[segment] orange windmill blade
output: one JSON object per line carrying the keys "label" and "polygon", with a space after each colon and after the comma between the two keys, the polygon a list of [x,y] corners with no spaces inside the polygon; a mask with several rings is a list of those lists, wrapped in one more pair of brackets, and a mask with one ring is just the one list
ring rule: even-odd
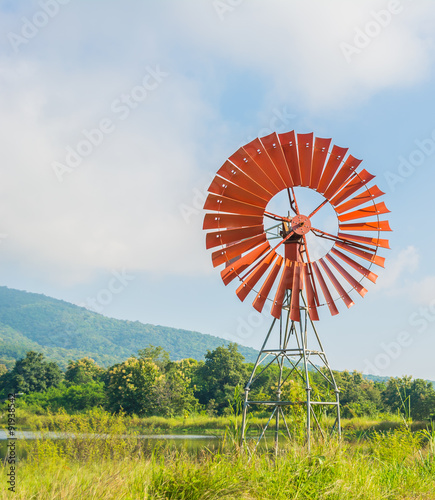
{"label": "orange windmill blade", "polygon": [[[226,285],[236,277],[241,283],[236,293],[243,302],[252,291],[254,298],[253,307],[261,312],[267,300],[271,301],[271,315],[280,318],[282,307],[290,307],[290,320],[299,320],[299,291],[307,297],[311,320],[319,320],[317,308],[326,303],[332,315],[338,314],[338,308],[331,302],[341,299],[348,308],[354,303],[349,294],[353,289],[363,296],[367,290],[359,283],[366,278],[373,281],[376,276],[370,269],[373,264],[383,267],[384,259],[377,255],[378,248],[388,248],[388,241],[379,237],[379,233],[391,230],[387,220],[380,220],[379,216],[389,212],[384,202],[377,202],[377,198],[384,194],[378,187],[369,185],[374,177],[365,170],[357,171],[361,161],[347,154],[348,150],[331,144],[331,139],[315,138],[313,134],[296,134],[292,132],[280,134],[274,133],[250,142],[230,157],[219,170],[209,189],[209,194],[204,207],[208,212],[205,217],[204,228],[207,232],[207,248],[215,248],[212,257],[214,266],[225,265],[222,277]],[[333,208],[337,219],[338,229],[334,235],[313,225],[313,218],[326,204]],[[295,191],[299,186],[314,191],[322,197],[322,202],[307,213],[300,213]],[[320,258],[311,260],[307,234],[333,242],[329,252]],[[269,202],[281,191],[288,191],[288,210],[286,214],[276,214],[268,210]],[[278,228],[273,236],[279,240],[272,245],[266,221],[275,223]],[[293,306],[285,300],[286,292],[293,292]]]}

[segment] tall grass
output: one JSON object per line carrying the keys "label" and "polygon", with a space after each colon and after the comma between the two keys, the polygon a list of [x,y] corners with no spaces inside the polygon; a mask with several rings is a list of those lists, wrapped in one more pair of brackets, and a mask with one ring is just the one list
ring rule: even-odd
{"label": "tall grass", "polygon": [[[152,417],[122,416],[126,428],[141,434],[209,434],[222,435],[232,426],[241,427],[241,416],[234,413],[221,417],[202,415],[191,415],[184,417],[175,417],[171,418],[154,416]],[[17,423],[20,429],[29,430],[45,429],[50,430],[57,430],[75,419],[85,419],[92,420],[94,414],[105,415],[107,419],[111,414],[98,409],[75,415],[71,415],[61,410],[53,413],[48,411],[41,415],[37,415],[26,409],[17,407]],[[341,420],[343,431],[348,434],[392,430],[402,427],[404,423],[403,417],[397,415],[385,414],[376,419],[365,417],[359,417]],[[250,428],[252,432],[266,424],[268,416],[249,415]],[[427,424],[420,422],[407,423],[413,431],[424,429]],[[325,427],[331,427],[334,419],[324,416]],[[0,427],[6,428],[6,412],[0,418]]]}
{"label": "tall grass", "polygon": [[[79,416],[60,415],[43,428],[41,438],[26,442],[27,457],[19,462],[17,470],[17,488],[13,498],[21,500],[87,499],[118,500],[160,499],[189,500],[235,499],[242,500],[327,500],[433,500],[435,496],[435,430],[431,428],[414,432],[409,427],[403,426],[393,431],[374,431],[357,439],[337,441],[333,439],[313,445],[311,455],[299,444],[288,442],[281,447],[278,456],[266,453],[258,453],[249,461],[243,450],[236,450],[229,439],[214,451],[204,448],[198,453],[189,453],[186,449],[173,447],[170,443],[162,442],[157,447],[149,448],[137,435],[137,431],[129,431],[126,419],[121,416],[110,416],[101,411]],[[60,440],[49,439],[44,433],[48,429],[71,432],[76,436]],[[5,490],[6,477],[4,469],[1,475],[3,483],[0,489],[0,499],[12,498],[11,493]]]}

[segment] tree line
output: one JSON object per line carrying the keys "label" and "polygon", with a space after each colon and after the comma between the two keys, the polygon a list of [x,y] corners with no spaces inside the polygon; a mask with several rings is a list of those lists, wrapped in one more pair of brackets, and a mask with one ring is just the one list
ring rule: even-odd
{"label": "tree line", "polygon": [[[207,351],[204,361],[189,359],[171,361],[169,355],[163,348],[151,346],[138,351],[138,354],[105,369],[99,366],[90,357],[68,362],[67,370],[63,373],[57,363],[47,360],[42,353],[30,351],[9,370],[0,364],[0,398],[6,399],[9,393],[17,394],[22,405],[37,413],[62,409],[73,414],[99,406],[113,413],[122,411],[129,415],[167,417],[203,413],[210,415],[226,415],[242,394],[244,386],[253,368],[253,363],[245,363],[235,343]],[[339,387],[342,416],[347,418],[358,417],[376,417],[383,413],[401,413],[404,417],[416,420],[435,419],[435,391],[432,383],[411,377],[391,378],[384,382],[369,381],[359,372],[333,372]],[[260,376],[250,395],[251,399],[270,400],[275,398],[277,374],[272,366]],[[283,390],[282,399],[305,401],[305,389],[296,373],[289,377]],[[322,399],[329,390],[321,373],[314,371],[309,374],[312,393]]]}

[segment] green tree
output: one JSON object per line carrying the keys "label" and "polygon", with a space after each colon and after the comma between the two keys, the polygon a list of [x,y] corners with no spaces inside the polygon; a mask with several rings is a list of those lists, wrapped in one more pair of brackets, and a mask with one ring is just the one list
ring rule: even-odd
{"label": "green tree", "polygon": [[156,346],[150,345],[145,348],[138,351],[139,358],[152,360],[160,369],[164,370],[170,362],[170,357],[168,352],[164,350],[161,346]]}
{"label": "green tree", "polygon": [[74,361],[70,359],[65,375],[65,380],[75,385],[88,383],[88,382],[101,380],[104,373],[104,369],[97,365],[93,359],[87,357]]}
{"label": "green tree", "polygon": [[422,379],[413,379],[409,375],[404,377],[390,378],[387,383],[382,395],[386,406],[388,410],[395,413],[398,411],[406,417],[410,417],[417,420],[421,420],[428,419],[435,415],[435,392],[433,384]]}
{"label": "green tree", "polygon": [[168,353],[159,347],[152,346],[139,351],[139,357],[131,357],[123,363],[115,365],[108,370],[105,376],[109,410],[115,412],[122,409],[128,414],[136,414],[142,416],[160,415],[165,416],[180,415],[197,409],[198,403],[193,391],[192,376],[198,363],[194,360],[186,360],[171,362]]}
{"label": "green tree", "polygon": [[365,379],[361,373],[356,371],[351,372],[347,371],[341,372],[334,372],[334,376],[337,384],[340,390],[340,400],[342,416],[347,418],[365,416],[369,416],[373,417],[381,411],[383,407],[381,395],[381,385],[372,381]]}
{"label": "green tree", "polygon": [[42,392],[50,387],[59,385],[61,383],[63,376],[59,366],[53,362],[48,362],[44,360],[44,355],[33,351],[29,351],[24,358],[17,360],[12,370],[1,376],[1,382],[4,388],[4,393],[23,393],[27,394],[31,392]]}
{"label": "green tree", "polygon": [[237,344],[231,342],[228,347],[222,346],[218,347],[212,351],[208,350],[205,356],[205,363],[199,366],[197,374],[197,381],[198,385],[195,395],[201,404],[209,406],[211,401],[218,414],[222,414],[224,410],[228,405],[228,401],[233,399],[234,392],[236,387],[242,388],[247,380],[247,372],[246,367],[243,363],[244,357],[239,353]]}
{"label": "green tree", "polygon": [[43,392],[36,392],[23,396],[22,401],[29,406],[34,408],[37,411],[39,407],[44,410],[56,411],[62,409],[70,413],[74,413],[88,410],[100,406],[105,408],[107,399],[103,382],[90,381],[79,385],[72,385],[63,383],[56,387],[51,387]]}
{"label": "green tree", "polygon": [[150,416],[157,413],[158,405],[157,397],[155,387],[164,377],[159,368],[152,360],[134,357],[130,357],[123,363],[117,364],[108,369],[106,377],[106,388],[108,399],[108,404],[110,411],[116,412],[123,410],[128,414],[136,414],[140,416]]}

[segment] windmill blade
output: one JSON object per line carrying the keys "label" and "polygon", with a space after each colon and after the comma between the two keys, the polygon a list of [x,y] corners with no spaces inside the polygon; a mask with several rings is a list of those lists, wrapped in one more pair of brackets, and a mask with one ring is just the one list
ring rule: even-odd
{"label": "windmill blade", "polygon": [[363,170],[359,173],[356,176],[349,180],[347,184],[329,201],[334,206],[335,206],[342,202],[369,182],[376,177],[365,170]]}
{"label": "windmill blade", "polygon": [[261,141],[257,138],[246,145],[243,148],[249,155],[261,168],[267,175],[275,185],[279,191],[287,187],[282,177],[267,153]]}
{"label": "windmill blade", "polygon": [[259,235],[249,238],[237,243],[228,246],[220,250],[216,251],[212,253],[212,258],[213,266],[216,267],[236,257],[239,257],[243,253],[257,246],[266,241],[266,236],[264,233]]}
{"label": "windmill blade", "polygon": [[322,257],[319,261],[322,267],[338,293],[339,293],[340,297],[349,309],[354,303],[350,297],[344,289],[333,273],[327,265]]}
{"label": "windmill blade", "polygon": [[271,250],[269,242],[266,241],[261,245],[251,251],[239,259],[229,265],[221,271],[221,277],[225,285],[227,285],[235,278],[258,259],[266,253]]}
{"label": "windmill blade", "polygon": [[293,186],[301,186],[301,178],[299,166],[299,161],[297,151],[297,147],[295,133],[294,131],[284,133],[278,135],[281,145],[288,167],[290,173],[293,181]]}
{"label": "windmill blade", "polygon": [[301,267],[299,263],[295,263],[293,274],[293,281],[291,289],[290,317],[291,321],[300,321],[300,303],[301,277]]}
{"label": "windmill blade", "polygon": [[263,284],[253,302],[253,306],[258,312],[262,312],[263,307],[266,300],[281,267],[283,262],[282,256],[279,256],[275,262],[272,268]]}
{"label": "windmill blade", "polygon": [[221,195],[234,200],[239,201],[262,208],[265,208],[268,203],[268,201],[251,193],[236,185],[216,175],[208,189],[209,192],[217,195]]}
{"label": "windmill blade", "polygon": [[251,292],[253,288],[262,277],[267,270],[278,255],[274,250],[265,256],[260,263],[247,277],[237,289],[236,293],[240,300],[244,301],[247,295]]}
{"label": "windmill blade", "polygon": [[309,273],[309,269],[307,264],[304,264],[302,268],[304,282],[304,286],[307,294],[308,308],[309,313],[310,317],[313,321],[318,321],[319,319],[316,302],[315,293],[312,282],[312,279]]}
{"label": "windmill blade", "polygon": [[376,198],[385,194],[385,193],[380,190],[377,185],[365,189],[366,191],[358,195],[352,199],[340,205],[335,208],[336,212],[340,214],[358,206],[362,205]]}
{"label": "windmill blade", "polygon": [[313,158],[312,165],[311,175],[309,187],[313,189],[317,190],[319,182],[321,177],[328,153],[331,139],[319,138],[315,138]]}
{"label": "windmill blade", "polygon": [[[348,284],[362,296],[368,291],[361,283],[364,278],[376,283],[377,275],[370,270],[371,265],[360,265],[364,260],[383,268],[385,259],[377,254],[379,248],[389,248],[388,239],[360,235],[368,232],[392,231],[387,220],[379,220],[380,215],[390,213],[384,202],[375,203],[376,198],[384,194],[378,186],[366,187],[374,176],[365,170],[356,172],[362,161],[348,154],[348,149],[332,145],[331,139],[314,137],[313,133],[296,134],[292,131],[279,134],[275,132],[253,140],[239,149],[220,167],[209,188],[204,207],[209,213],[205,214],[203,226],[207,231],[206,248],[212,250],[213,266],[226,265],[220,273],[225,286],[237,277],[241,281],[235,293],[242,302],[251,291],[257,292],[252,306],[260,313],[273,289],[271,313],[275,318],[282,318],[282,308],[288,309],[289,321],[301,321],[300,297],[303,291],[304,303],[311,320],[319,320],[318,309],[325,301],[332,316],[339,313],[331,292],[336,290],[348,308],[354,304],[344,288]],[[324,199],[310,214],[300,213],[294,190],[295,186],[307,187],[323,194]],[[333,206],[338,218],[338,231],[330,234],[312,226],[312,217],[328,203]],[[333,242],[333,246],[327,254],[316,262],[312,262],[308,253],[306,231]],[[270,199],[285,188],[288,192],[291,208],[299,219],[266,211]],[[264,216],[277,221],[273,234],[264,228]],[[272,248],[268,236],[278,238],[278,243]],[[280,245],[284,258],[277,253]],[[280,224],[287,227],[279,231]],[[288,292],[288,302],[284,304]]]}
{"label": "windmill blade", "polygon": [[[323,237],[329,240],[333,241],[337,243],[342,243],[370,252],[377,252],[373,248],[358,242],[354,241],[353,242],[351,238],[347,239],[343,237],[336,236],[322,231],[316,228],[311,228],[312,231],[316,236]],[[376,246],[373,242],[377,240],[369,238],[364,238],[366,240],[372,245]],[[344,236],[348,236],[344,233],[338,233]],[[387,241],[385,240],[378,240],[381,241]],[[362,239],[363,237],[357,237]]]}
{"label": "windmill blade", "polygon": [[230,162],[234,163],[236,166],[256,182],[269,192],[271,197],[276,194],[279,190],[264,171],[261,168],[249,155],[243,148],[241,148],[229,158]]}
{"label": "windmill blade", "polygon": [[335,268],[352,287],[353,287],[363,298],[368,291],[347,271],[328,253],[325,257]]}
{"label": "windmill blade", "polygon": [[207,232],[206,239],[206,248],[209,249],[218,246],[222,245],[226,245],[240,241],[263,233],[264,229],[264,225],[259,225],[257,226],[247,227],[208,233]]}
{"label": "windmill blade", "polygon": [[321,193],[325,192],[332,179],[339,167],[344,158],[344,157],[348,150],[348,148],[342,148],[334,145],[330,154],[329,158],[318,185],[317,191]]}
{"label": "windmill blade", "polygon": [[324,193],[324,195],[327,199],[331,199],[344,185],[351,176],[362,161],[355,158],[351,155],[349,155],[344,164],[340,169]]}
{"label": "windmill blade", "polygon": [[344,214],[338,216],[338,220],[341,222],[352,220],[355,220],[361,218],[384,214],[390,212],[383,201],[377,204],[373,203],[373,204],[355,211]]}
{"label": "windmill blade", "polygon": [[309,186],[311,174],[312,166],[313,144],[314,140],[313,133],[306,134],[297,134],[297,142],[299,157],[299,165],[301,177],[301,186]]}
{"label": "windmill blade", "polygon": [[368,237],[366,237],[339,232],[338,237],[343,239],[374,246],[388,249],[390,248],[388,240]]}
{"label": "windmill blade", "polygon": [[260,139],[263,146],[279,173],[284,182],[285,186],[288,187],[293,186],[293,180],[290,173],[285,157],[284,153],[281,146],[278,135],[275,132],[271,134]]}
{"label": "windmill blade", "polygon": [[236,228],[240,228],[250,226],[257,226],[263,224],[263,216],[258,216],[240,215],[232,214],[209,213],[204,216],[203,229],[215,229]]}
{"label": "windmill blade", "polygon": [[265,189],[261,186],[253,179],[246,174],[234,164],[228,160],[227,160],[218,171],[217,174],[223,178],[226,179],[244,189],[267,201],[271,199],[272,195]]}
{"label": "windmill blade", "polygon": [[271,315],[278,319],[281,317],[281,312],[286,291],[292,287],[293,277],[295,270],[294,263],[285,258],[285,264],[284,264],[281,276],[277,290],[275,296],[271,310]]}
{"label": "windmill blade", "polygon": [[318,263],[313,262],[312,265],[321,288],[322,292],[327,304],[331,314],[333,316],[339,313],[339,312],[331,295],[324,279],[317,264]]}
{"label": "windmill blade", "polygon": [[339,230],[356,231],[392,231],[389,225],[389,221],[374,221],[370,222],[353,223],[345,224],[339,224]]}
{"label": "windmill blade", "polygon": [[330,252],[340,258],[354,269],[374,283],[376,283],[378,276],[374,273],[338,250],[333,247]]}
{"label": "windmill blade", "polygon": [[253,215],[262,216],[264,212],[263,208],[252,205],[228,198],[221,195],[216,195],[211,192],[208,196],[204,205],[204,209],[208,210],[212,210],[218,212],[225,212],[240,215]]}
{"label": "windmill blade", "polygon": [[352,246],[348,244],[340,242],[335,242],[335,246],[347,251],[362,258],[363,259],[373,263],[381,267],[384,267],[385,258],[379,256],[374,253],[366,252]]}

